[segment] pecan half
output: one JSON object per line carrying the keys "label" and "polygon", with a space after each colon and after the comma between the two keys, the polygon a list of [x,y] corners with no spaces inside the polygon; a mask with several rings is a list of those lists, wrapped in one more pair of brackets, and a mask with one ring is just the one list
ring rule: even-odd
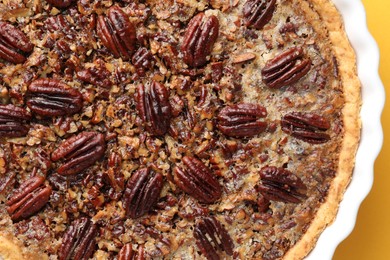
{"label": "pecan half", "polygon": [[97,22],[97,33],[102,42],[105,47],[111,51],[116,58],[122,57],[123,60],[130,60],[135,48],[136,38],[136,30],[134,25],[129,21],[129,17],[124,13],[120,7],[116,6],[113,6],[108,10],[107,17],[100,15]]}
{"label": "pecan half", "polygon": [[259,189],[263,196],[268,200],[278,201],[290,203],[299,203],[305,198],[306,186],[299,177],[298,177],[291,172],[283,168],[279,168],[272,166],[268,166],[261,169],[260,173],[261,179],[261,184],[259,185]]}
{"label": "pecan half", "polygon": [[118,260],[145,260],[144,249],[145,248],[141,245],[138,246],[138,250],[136,251],[133,250],[131,244],[127,244],[123,246],[118,255]]}
{"label": "pecan half", "polygon": [[26,96],[27,102],[27,106],[35,113],[42,116],[58,116],[71,115],[76,113],[80,111],[82,107],[83,99],[81,93],[76,89],[74,89],[56,79],[42,78],[34,81],[29,85],[28,90]]}
{"label": "pecan half", "polygon": [[137,260],[144,260],[146,259],[145,254],[145,250],[144,245],[139,245],[138,247],[138,251],[134,258],[132,259]]}
{"label": "pecan half", "polygon": [[137,109],[141,118],[145,124],[148,131],[157,136],[165,134],[169,128],[171,116],[172,116],[170,103],[169,102],[169,94],[167,88],[162,84],[154,81],[150,84],[145,86],[142,84],[138,86],[137,91],[136,99],[137,105]]}
{"label": "pecan half", "polygon": [[202,253],[207,259],[212,260],[220,260],[219,252],[223,251],[228,255],[233,256],[234,245],[232,240],[230,236],[226,230],[220,222],[216,218],[212,217],[203,217],[197,221],[194,231],[194,236],[196,240],[196,243]]}
{"label": "pecan half", "polygon": [[48,3],[58,8],[65,8],[71,5],[74,0],[46,0]]}
{"label": "pecan half", "polygon": [[22,219],[26,219],[39,211],[47,203],[52,192],[52,187],[44,185],[45,178],[41,176],[36,176],[26,181],[18,188],[7,202],[6,205],[8,206],[7,211],[10,215],[13,221],[18,221]]}
{"label": "pecan half", "polygon": [[23,108],[17,107],[11,104],[6,105],[0,105],[0,137],[20,137],[24,136],[28,133],[29,129],[28,121],[30,121],[31,117],[30,113]]}
{"label": "pecan half", "polygon": [[147,259],[145,257],[144,246],[142,245],[138,245],[138,250],[136,251],[133,250],[131,244],[127,244],[123,246],[118,255],[117,259],[120,260],[143,260]]}
{"label": "pecan half", "polygon": [[176,184],[179,188],[193,197],[203,203],[212,203],[216,201],[221,197],[222,193],[222,188],[220,184],[211,171],[203,162],[193,157],[186,156],[181,160],[187,168],[175,167],[174,172],[174,180]]}
{"label": "pecan half", "polygon": [[126,211],[127,216],[134,219],[142,216],[150,211],[154,207],[158,200],[162,189],[163,183],[163,176],[159,173],[155,173],[148,168],[144,168],[139,170],[134,173],[128,181],[126,187],[123,197],[123,205]]}
{"label": "pecan half", "polygon": [[58,255],[60,260],[67,260],[71,259],[78,260],[88,260],[92,256],[96,249],[96,244],[95,239],[97,235],[98,231],[97,227],[90,219],[85,217],[82,217],[72,222],[66,231],[63,237],[61,247],[59,250]]}
{"label": "pecan half", "polygon": [[200,13],[193,17],[190,21],[186,30],[181,48],[183,55],[184,62],[188,65],[192,67],[201,67],[207,63],[207,56],[209,56],[218,37],[219,31],[219,21],[217,17],[213,15],[206,17],[205,13]]}
{"label": "pecan half", "polygon": [[243,7],[243,13],[245,25],[248,27],[253,28],[260,30],[270,21],[273,15],[276,5],[276,0],[248,0]]}
{"label": "pecan half", "polygon": [[104,155],[106,146],[103,134],[95,132],[83,132],[79,134],[74,136],[73,136],[62,142],[56,150],[52,153],[51,158],[54,162],[61,160],[63,160],[63,164],[57,169],[57,172],[62,175],[73,175],[81,172],[91,166]]}
{"label": "pecan half", "polygon": [[121,249],[118,255],[118,260],[132,260],[134,256],[134,252],[130,243],[129,243],[125,245],[121,248]]}
{"label": "pecan half", "polygon": [[25,63],[26,59],[25,55],[33,51],[34,45],[30,41],[28,37],[20,30],[12,25],[3,21],[0,21],[0,58],[15,64]]}
{"label": "pecan half", "polygon": [[218,119],[217,128],[225,135],[233,137],[248,137],[253,136],[259,134],[265,130],[267,126],[267,123],[259,120],[267,116],[267,111],[263,106],[256,104],[241,103],[234,105],[228,106],[222,109],[219,113],[217,119]]}
{"label": "pecan half", "polygon": [[291,112],[291,113],[284,115],[281,121],[281,126],[283,131],[298,139],[302,140],[309,143],[315,144],[319,144],[327,142],[330,140],[330,136],[324,132],[330,128],[330,122],[322,116],[313,113]]}
{"label": "pecan half", "polygon": [[302,47],[293,47],[279,54],[274,58],[268,61],[267,62],[262,70],[262,78],[264,83],[271,88],[279,88],[295,83],[307,74],[311,67],[311,61],[309,57],[305,57]]}

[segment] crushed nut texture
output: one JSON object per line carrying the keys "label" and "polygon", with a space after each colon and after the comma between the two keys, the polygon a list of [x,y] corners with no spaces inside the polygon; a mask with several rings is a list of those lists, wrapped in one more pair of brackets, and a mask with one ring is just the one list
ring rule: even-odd
{"label": "crushed nut texture", "polygon": [[54,259],[280,259],[305,233],[321,203],[325,201],[329,186],[337,170],[339,152],[343,135],[342,111],[344,100],[336,63],[326,37],[308,23],[296,3],[301,0],[196,1],[152,0],[114,1],[110,0],[44,1],[0,0],[0,233],[15,236],[36,255],[45,254]]}

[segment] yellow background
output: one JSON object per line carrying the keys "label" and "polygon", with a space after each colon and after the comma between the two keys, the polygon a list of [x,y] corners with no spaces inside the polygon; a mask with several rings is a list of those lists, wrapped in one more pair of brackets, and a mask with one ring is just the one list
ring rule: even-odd
{"label": "yellow background", "polygon": [[[375,164],[375,176],[373,189],[361,206],[354,231],[350,235],[337,249],[333,260],[390,260],[390,191],[389,187],[390,179],[390,142],[387,141],[390,134],[390,102],[386,102],[385,108],[382,117],[382,122],[385,136],[383,148]],[[390,4],[390,0],[363,0],[366,9],[369,29],[379,45],[381,54],[380,71],[380,75],[386,90],[386,99],[390,101]]]}

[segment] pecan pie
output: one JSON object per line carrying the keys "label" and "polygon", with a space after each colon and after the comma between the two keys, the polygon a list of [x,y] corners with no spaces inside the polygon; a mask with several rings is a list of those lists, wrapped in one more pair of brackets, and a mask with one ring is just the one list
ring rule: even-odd
{"label": "pecan pie", "polygon": [[360,84],[357,77],[355,55],[346,37],[340,16],[330,0],[50,0],[43,1],[0,0],[0,259],[301,259],[309,253],[323,229],[332,221],[351,177],[360,131]]}

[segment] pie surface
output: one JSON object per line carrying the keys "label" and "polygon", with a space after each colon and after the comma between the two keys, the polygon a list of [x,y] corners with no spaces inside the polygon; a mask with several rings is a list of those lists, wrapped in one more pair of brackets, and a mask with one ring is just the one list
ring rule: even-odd
{"label": "pie surface", "polygon": [[347,39],[339,13],[329,0],[279,0],[217,1],[167,0],[126,1],[59,0],[41,1],[0,0],[0,259],[295,259],[301,259],[309,253],[323,229],[332,221],[352,174],[360,133],[360,84],[357,76],[355,55]]}

